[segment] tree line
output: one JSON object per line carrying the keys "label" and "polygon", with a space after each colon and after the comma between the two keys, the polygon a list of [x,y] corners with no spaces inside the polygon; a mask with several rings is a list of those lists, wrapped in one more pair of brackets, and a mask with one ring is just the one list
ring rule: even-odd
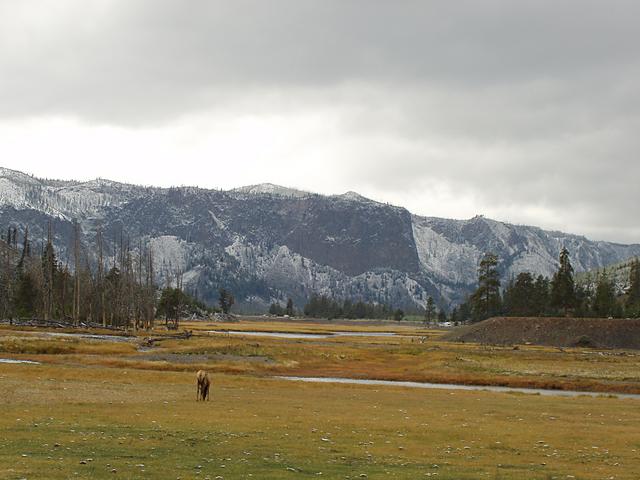
{"label": "tree line", "polygon": [[571,264],[569,251],[565,247],[560,252],[558,269],[550,279],[541,275],[535,277],[529,272],[523,272],[510,279],[502,291],[498,268],[499,258],[493,253],[486,253],[481,260],[478,269],[478,286],[474,293],[462,304],[452,312],[452,321],[480,321],[496,315],[511,316],[562,316],[585,317],[609,317],[620,318],[640,316],[640,261],[636,258],[630,262],[629,289],[621,295],[617,294],[614,280],[604,271],[600,273],[594,283],[579,283],[575,281],[573,268]]}
{"label": "tree line", "polygon": [[81,242],[79,225],[75,221],[73,231],[72,250],[67,261],[61,261],[53,243],[53,235],[49,224],[46,242],[36,248],[26,227],[19,240],[18,228],[10,227],[5,235],[0,235],[0,319],[39,319],[47,321],[55,320],[75,324],[97,324],[106,327],[131,328],[152,328],[156,318],[164,318],[167,326],[177,327],[179,319],[194,316],[202,317],[218,311],[228,313],[236,300],[225,288],[219,291],[220,309],[211,308],[184,291],[178,274],[173,288],[169,283],[162,290],[156,285],[153,256],[150,248],[138,240],[137,248],[132,248],[131,241],[121,234],[111,256],[106,256],[102,233],[98,229],[94,249]]}
{"label": "tree line", "polygon": [[122,236],[113,256],[108,260],[104,253],[104,244],[101,232],[97,232],[96,251],[91,251],[82,244],[80,237],[80,228],[76,221],[73,230],[71,259],[61,262],[53,244],[53,235],[49,224],[47,238],[38,251],[29,235],[29,229],[25,228],[21,242],[17,241],[18,231],[15,227],[9,228],[6,236],[2,235],[0,253],[3,258],[0,267],[0,318],[36,318],[46,320],[59,320],[75,324],[90,323],[116,327],[151,327],[155,318],[156,288],[154,281],[154,269],[151,251],[140,243],[135,251],[128,240]]}
{"label": "tree line", "polygon": [[380,304],[366,303],[362,301],[354,302],[348,299],[341,301],[335,300],[325,295],[321,295],[313,294],[304,308],[304,315],[311,318],[344,319],[390,319],[401,320],[404,316],[404,312],[398,309],[394,310],[389,306],[385,304]]}
{"label": "tree line", "polygon": [[[27,227],[19,238],[18,228],[10,227],[0,238],[0,319],[33,318],[70,322],[74,324],[91,323],[109,327],[132,328],[151,328],[158,317],[164,317],[167,323],[176,326],[179,319],[195,315],[200,317],[218,311],[228,314],[235,301],[233,294],[224,288],[219,291],[219,309],[211,308],[184,292],[178,278],[175,288],[168,284],[161,291],[154,281],[154,263],[151,249],[138,240],[136,248],[121,234],[112,254],[106,256],[101,230],[97,231],[93,250],[82,244],[79,225],[75,221],[69,259],[63,262],[54,248],[52,231],[49,225],[46,241],[35,248]],[[478,321],[497,315],[514,316],[635,317],[640,317],[640,259],[630,261],[628,289],[622,296],[617,294],[614,280],[604,270],[593,283],[576,282],[568,250],[564,247],[560,253],[558,269],[551,278],[524,272],[509,280],[503,289],[498,269],[499,259],[494,253],[485,253],[478,266],[478,287],[463,303],[453,309],[447,319],[455,322]],[[311,318],[384,319],[403,319],[404,312],[384,304],[347,300],[338,301],[327,296],[314,294],[303,308],[304,315]],[[424,313],[425,321],[447,320],[445,309],[436,309],[434,299],[429,296]],[[290,298],[284,308],[274,303],[269,310],[270,314],[295,316],[293,302]]]}

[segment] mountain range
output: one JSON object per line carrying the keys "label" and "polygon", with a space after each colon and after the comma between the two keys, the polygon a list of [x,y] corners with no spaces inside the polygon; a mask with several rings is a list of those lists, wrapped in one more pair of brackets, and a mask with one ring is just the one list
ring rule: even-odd
{"label": "mountain range", "polygon": [[[34,242],[43,242],[50,221],[61,260],[70,262],[74,220],[80,225],[83,246],[95,246],[98,230],[102,231],[107,255],[113,255],[124,237],[129,239],[134,250],[139,244],[150,245],[154,255],[158,284],[169,284],[179,275],[185,288],[205,301],[215,304],[220,286],[231,289],[241,310],[263,312],[272,301],[284,304],[289,297],[300,307],[314,293],[344,298],[385,303],[410,310],[421,309],[431,295],[443,309],[461,302],[476,285],[478,261],[488,250],[499,255],[501,276],[506,279],[523,271],[549,276],[556,270],[558,254],[564,246],[570,251],[572,263],[577,272],[602,268],[640,254],[640,246],[590,240],[582,236],[501,222],[479,216],[466,220],[418,216],[403,208],[371,200],[353,192],[328,196],[268,184],[254,185],[226,191],[186,187],[163,188],[132,185],[101,179],[84,182],[42,179],[0,166],[0,228],[28,226]],[[91,257],[96,248],[87,248],[87,258]]]}

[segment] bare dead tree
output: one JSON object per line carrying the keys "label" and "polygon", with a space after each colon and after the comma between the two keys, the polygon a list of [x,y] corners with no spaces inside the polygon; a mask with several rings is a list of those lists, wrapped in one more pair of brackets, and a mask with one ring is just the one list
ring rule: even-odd
{"label": "bare dead tree", "polygon": [[80,234],[78,220],[74,220],[73,230],[74,232],[74,289],[73,312],[73,319],[74,325],[78,325],[80,316]]}

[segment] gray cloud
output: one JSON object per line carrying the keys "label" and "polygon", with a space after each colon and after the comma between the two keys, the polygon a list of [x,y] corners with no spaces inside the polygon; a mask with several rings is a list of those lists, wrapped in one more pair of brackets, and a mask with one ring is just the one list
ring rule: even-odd
{"label": "gray cloud", "polygon": [[324,89],[347,82],[362,82],[370,86],[397,89],[409,85],[432,85],[444,90],[495,94],[496,90],[546,81],[553,90],[556,81],[578,83],[596,78],[623,81],[638,64],[638,30],[635,20],[640,12],[638,2],[544,2],[477,1],[447,2],[403,1],[398,2],[278,0],[274,2],[193,0],[186,5],[177,0],[85,2],[60,0],[50,13],[51,19],[43,29],[39,2],[26,1],[23,8],[5,0],[0,8],[5,39],[0,48],[1,87],[0,110],[3,114],[72,113],[91,119],[126,122],[128,117],[140,121],[157,121],[158,115],[176,115],[192,109],[214,107],[221,95],[246,89],[277,90],[301,87]]}
{"label": "gray cloud", "polygon": [[147,0],[14,2],[0,0],[0,120],[68,115],[88,124],[109,124],[131,129],[170,124],[177,119],[204,111],[220,116],[249,112],[257,116],[321,110],[332,112],[340,129],[347,161],[331,163],[342,183],[391,201],[398,199],[420,213],[446,213],[446,206],[428,204],[429,192],[439,188],[473,199],[469,206],[511,221],[531,222],[615,240],[639,242],[640,222],[631,218],[630,209],[640,201],[636,184],[640,174],[638,129],[640,125],[640,54],[639,3],[634,1],[481,1],[438,2],[401,0],[397,2],[280,0],[274,1]]}

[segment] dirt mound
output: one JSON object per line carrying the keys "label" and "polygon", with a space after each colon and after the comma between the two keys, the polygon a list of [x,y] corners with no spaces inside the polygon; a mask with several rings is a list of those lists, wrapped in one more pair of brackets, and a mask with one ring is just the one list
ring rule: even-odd
{"label": "dirt mound", "polygon": [[545,318],[495,317],[473,325],[463,327],[445,335],[442,339],[447,341],[479,343],[501,345],[529,344],[564,347],[640,349],[640,319]]}

